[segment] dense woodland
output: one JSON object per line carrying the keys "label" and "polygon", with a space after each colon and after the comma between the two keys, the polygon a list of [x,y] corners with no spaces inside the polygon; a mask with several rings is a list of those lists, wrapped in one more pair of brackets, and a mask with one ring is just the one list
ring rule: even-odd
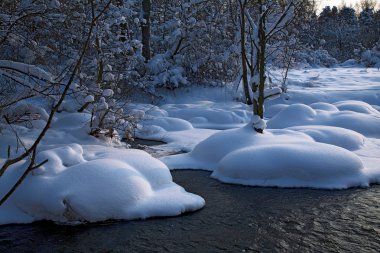
{"label": "dense woodland", "polygon": [[[188,84],[213,84],[235,80],[240,70],[239,26],[240,18],[239,4],[246,2],[245,7],[254,19],[260,1],[247,1],[237,0],[223,1],[219,0],[165,1],[119,1],[95,1],[92,7],[89,1],[55,0],[21,1],[5,0],[0,3],[0,58],[39,66],[56,75],[62,75],[76,58],[85,41],[90,26],[92,11],[96,15],[104,11],[95,24],[86,55],[80,70],[79,83],[95,83],[101,88],[117,81],[126,89],[132,85],[153,93],[155,87],[163,86],[173,88]],[[339,6],[327,6],[318,15],[316,2],[299,0],[294,2],[295,6],[293,19],[285,29],[268,43],[275,48],[267,61],[274,66],[286,66],[290,60],[292,65],[328,66],[351,59],[356,59],[371,67],[377,63],[380,28],[380,10],[376,9],[376,1],[365,0],[357,7]],[[289,1],[264,1],[265,6],[284,10]]]}

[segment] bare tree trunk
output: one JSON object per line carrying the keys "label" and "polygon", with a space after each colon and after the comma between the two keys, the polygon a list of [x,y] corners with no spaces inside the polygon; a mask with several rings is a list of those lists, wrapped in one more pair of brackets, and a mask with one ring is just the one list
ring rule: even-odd
{"label": "bare tree trunk", "polygon": [[97,82],[98,88],[101,88],[101,85],[103,80],[104,66],[102,58],[102,52],[100,39],[98,35],[96,35],[96,39],[95,44],[97,51]]}
{"label": "bare tree trunk", "polygon": [[143,17],[144,21],[141,26],[142,32],[142,54],[144,57],[147,62],[151,57],[150,40],[150,24],[151,8],[151,4],[152,6],[151,0],[143,0],[142,3],[142,7]]}
{"label": "bare tree trunk", "polygon": [[[266,76],[265,72],[266,70],[265,56],[266,54],[266,42],[267,44],[266,37],[267,37],[266,32],[265,24],[266,20],[265,19],[265,15],[262,15],[262,16],[259,21],[259,46],[260,48],[258,61],[259,67],[259,92],[258,101],[257,115],[261,118],[263,118],[264,114],[264,99],[265,101],[264,95]],[[262,5],[259,7],[262,8]],[[261,5],[261,0],[260,3]]]}
{"label": "bare tree trunk", "polygon": [[241,0],[239,0],[241,16],[241,22],[240,26],[241,37],[240,41],[241,49],[242,72],[242,76],[244,92],[245,94],[246,104],[251,105],[252,105],[252,101],[250,96],[248,78],[248,72],[246,58],[245,38],[246,36],[245,28],[246,24],[245,15],[245,9],[246,1],[244,0],[244,4]]}

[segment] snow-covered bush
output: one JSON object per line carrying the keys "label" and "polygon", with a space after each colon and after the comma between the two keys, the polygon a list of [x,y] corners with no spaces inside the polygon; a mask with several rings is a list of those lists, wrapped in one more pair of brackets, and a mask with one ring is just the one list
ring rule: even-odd
{"label": "snow-covered bush", "polygon": [[121,138],[125,138],[129,141],[133,141],[133,135],[138,123],[144,115],[134,113],[129,107],[128,102],[118,87],[116,91],[110,88],[106,89],[82,87],[78,85],[79,86],[73,86],[70,93],[58,111],[73,113],[78,112],[90,114],[89,121],[84,123],[89,129],[89,134],[107,141],[119,142]]}
{"label": "snow-covered bush", "polygon": [[174,89],[188,84],[186,77],[184,75],[184,68],[177,66],[180,65],[180,57],[174,57],[172,58],[166,54],[157,54],[149,61],[147,65],[149,73],[152,77],[152,85],[156,87],[163,87],[171,89]]}
{"label": "snow-covered bush", "polygon": [[[68,79],[78,54],[82,50],[90,26],[94,24],[81,65],[70,85],[66,98],[57,111],[75,112],[77,111],[91,113],[93,116],[89,126],[112,132],[112,137],[116,132],[116,126],[125,126],[120,128],[126,129],[130,118],[122,109],[122,105],[118,100],[129,87],[128,83],[132,78],[135,65],[140,62],[141,48],[140,42],[130,35],[138,32],[139,27],[132,22],[138,14],[133,1],[112,2],[97,1],[85,3],[76,1],[59,1],[43,0],[39,1],[7,1],[1,4],[0,21],[0,58],[5,60],[0,60],[0,110],[1,122],[5,123],[5,116],[10,123],[28,122],[27,117],[33,120],[40,118],[37,108],[49,110],[55,105]],[[92,22],[91,15],[98,15],[96,22]]]}
{"label": "snow-covered bush", "polygon": [[376,46],[371,49],[373,50],[365,50],[361,55],[361,61],[368,67],[375,67],[380,68],[380,41],[379,41]]}
{"label": "snow-covered bush", "polygon": [[[114,94],[113,88],[117,88],[116,78],[121,79],[119,75],[112,74],[112,66],[104,65],[106,63],[100,55],[104,52],[100,44],[100,36],[101,28],[107,28],[108,23],[101,19],[110,8],[111,2],[91,1],[87,3],[75,2],[72,6],[70,1],[61,3],[57,1],[50,2],[51,9],[47,8],[44,1],[38,2],[23,1],[14,3],[13,8],[7,9],[10,15],[15,15],[16,20],[10,20],[0,34],[0,51],[5,60],[0,60],[0,81],[6,85],[0,91],[0,97],[5,98],[0,105],[0,122],[1,128],[7,128],[7,132],[13,134],[13,139],[7,146],[8,151],[6,157],[1,157],[0,178],[20,162],[25,166],[22,173],[17,175],[15,183],[6,181],[8,185],[1,189],[0,207],[10,197],[29,174],[49,161],[36,161],[41,143],[50,137],[48,131],[57,120],[57,113],[64,111],[75,112],[70,125],[81,127],[73,141],[86,139],[82,133],[90,134],[99,138],[106,137],[106,140],[118,140],[118,133],[115,128],[115,124],[127,125],[123,111],[113,98]],[[48,45],[55,49],[52,54],[46,55],[44,61],[38,63],[36,58],[30,57],[29,61],[15,61],[23,55],[13,54],[7,54],[12,47],[24,48],[23,41],[18,44],[13,43],[11,34],[16,34],[22,38],[36,38],[32,44],[37,48],[43,48]],[[29,121],[32,129],[28,130],[21,126],[25,121]],[[19,130],[29,134],[25,142],[19,134]],[[84,111],[88,106],[92,107],[91,113],[76,113],[76,111]],[[98,134],[94,134],[93,122],[97,125]],[[45,27],[36,32],[35,24]],[[22,20],[30,17],[37,20]],[[16,31],[18,26],[22,27],[21,31]],[[67,19],[72,16],[75,20]],[[98,68],[94,72],[94,65]],[[76,26],[82,29],[75,30]],[[88,62],[97,63],[92,65]],[[54,67],[49,71],[50,66]],[[26,15],[21,17],[16,15]]]}
{"label": "snow-covered bush", "polygon": [[[31,121],[42,118],[42,119],[47,120],[47,114],[45,110],[41,108],[41,105],[49,106],[54,99],[54,97],[57,86],[54,82],[54,77],[49,73],[37,66],[23,63],[5,60],[0,60],[0,123],[5,123],[9,124],[16,123],[22,123],[25,125],[32,127]],[[37,105],[29,102],[36,98],[42,98]]]}
{"label": "snow-covered bush", "polygon": [[338,61],[329,54],[327,50],[321,50],[323,49],[315,50],[309,49],[305,49],[301,51],[297,51],[295,54],[296,62],[301,66],[322,67],[331,67],[338,63]]}

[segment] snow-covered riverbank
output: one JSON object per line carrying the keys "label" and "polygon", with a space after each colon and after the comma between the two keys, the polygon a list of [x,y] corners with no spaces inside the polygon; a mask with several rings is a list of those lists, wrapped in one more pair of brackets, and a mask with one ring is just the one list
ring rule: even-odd
{"label": "snow-covered riverbank", "polygon": [[[73,224],[114,219],[134,219],[158,216],[172,216],[202,208],[206,204],[202,197],[189,193],[173,182],[169,169],[198,169],[213,170],[212,177],[224,182],[256,186],[295,187],[308,187],[321,189],[342,189],[352,187],[367,187],[372,183],[380,183],[380,175],[380,72],[376,69],[351,68],[294,70],[289,73],[289,92],[267,104],[265,118],[268,128],[261,135],[252,129],[252,115],[250,107],[236,101],[240,93],[230,93],[234,89],[220,88],[197,88],[176,91],[176,97],[171,97],[172,93],[166,94],[166,103],[156,106],[139,104],[134,106],[134,111],[144,116],[135,133],[140,138],[163,141],[167,143],[152,148],[170,153],[182,151],[190,153],[164,157],[159,160],[140,150],[127,149],[121,144],[103,141],[88,135],[87,123],[90,119],[90,113],[58,113],[51,128],[39,147],[37,163],[48,159],[47,163],[32,172],[7,202],[0,207],[0,224],[26,223],[44,219]],[[15,130],[25,146],[30,145],[45,122],[43,117],[33,121],[34,128],[2,126],[0,138],[0,161],[4,161],[8,154],[8,145],[12,146],[11,153],[15,154],[20,145],[14,135]],[[0,194],[5,194],[25,168],[25,161],[21,161],[0,179]]]}

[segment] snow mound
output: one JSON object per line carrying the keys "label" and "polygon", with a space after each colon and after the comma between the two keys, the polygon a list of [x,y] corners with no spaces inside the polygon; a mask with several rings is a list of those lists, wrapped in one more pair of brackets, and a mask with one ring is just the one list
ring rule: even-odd
{"label": "snow mound", "polygon": [[289,105],[283,104],[275,104],[273,105],[267,107],[269,108],[266,108],[265,113],[265,117],[270,118],[272,117],[281,111]]}
{"label": "snow mound", "polygon": [[218,130],[193,128],[192,124],[185,120],[177,118],[165,117],[147,117],[139,123],[139,127],[135,130],[135,135],[137,138],[164,142],[167,144],[160,145],[157,147],[152,147],[152,149],[158,149],[163,151],[167,151],[171,153],[182,152],[188,152],[192,150],[194,146],[214,133]]}
{"label": "snow mound", "polygon": [[127,107],[125,111],[129,113],[133,112],[134,111],[139,111],[143,112],[144,115],[147,115],[153,117],[167,117],[168,115],[168,113],[164,110],[155,105],[142,103],[128,103]]}
{"label": "snow mound", "polygon": [[306,134],[313,138],[317,142],[319,142],[341,147],[352,151],[360,149],[363,145],[365,140],[364,136],[358,133],[351,130],[346,129],[337,127],[325,126],[298,126],[296,127],[291,127],[287,129],[301,132]]}
{"label": "snow mound", "polygon": [[316,102],[318,103],[314,103],[310,105],[310,107],[316,110],[320,110],[327,111],[336,112],[340,110],[335,106],[331,104],[322,102]]}
{"label": "snow mound", "polygon": [[214,171],[217,167],[217,163],[226,155],[238,149],[251,146],[265,144],[271,141],[278,143],[290,143],[302,141],[314,141],[311,137],[305,134],[289,130],[273,130],[265,131],[265,134],[259,134],[254,130],[252,128],[251,123],[242,128],[226,130],[216,133],[198,144],[194,148],[190,153],[160,158],[170,169],[200,169]]}
{"label": "snow mound", "polygon": [[252,116],[250,108],[246,105],[239,103],[215,103],[208,101],[201,101],[196,104],[168,104],[161,107],[167,111],[170,117],[180,118],[189,121],[193,126],[197,128],[220,129],[226,129],[240,127],[244,124],[250,122]]}
{"label": "snow mound", "polygon": [[[187,192],[181,187],[174,183],[167,167],[161,162],[142,151],[136,150],[124,150],[96,145],[88,146],[81,146],[76,144],[54,148],[40,152],[37,157],[38,161],[49,160],[46,164],[29,175],[5,204],[0,207],[0,224],[21,223],[27,223],[40,220],[51,220],[55,222],[77,224],[77,223],[102,221],[112,219],[134,219],[158,216],[167,216],[178,215],[184,212],[196,210],[203,207],[205,202],[201,197]],[[0,192],[2,196],[25,168],[23,161],[12,170],[6,172],[0,184]]]}
{"label": "snow mound", "polygon": [[81,145],[75,144],[71,144],[65,146],[59,147],[52,149],[45,150],[39,153],[37,157],[37,163],[41,163],[46,160],[48,160],[48,162],[42,166],[37,170],[33,172],[34,175],[39,174],[45,174],[47,173],[52,174],[56,174],[63,171],[67,168],[85,162],[83,155],[83,149]]}
{"label": "snow mound", "polygon": [[[267,123],[268,128],[285,128],[285,127],[301,125],[312,124],[312,123],[317,115],[317,112],[311,107],[307,105],[303,104],[294,104],[286,107],[273,117]],[[280,125],[280,121],[283,125],[283,127],[274,127],[273,125],[277,126]]]}
{"label": "snow mound", "polygon": [[177,131],[188,130],[193,129],[193,128],[192,124],[185,120],[177,118],[165,117],[153,117],[145,119],[139,123],[144,125],[142,126],[157,126],[165,130],[166,131]]}
{"label": "snow mound", "polygon": [[[249,124],[243,128],[228,130],[217,133],[200,143],[190,153],[160,158],[170,169],[202,169],[214,171],[211,176],[224,182],[248,185],[261,186],[296,187],[304,187],[334,189],[342,189],[355,186],[368,186],[369,181],[363,172],[364,167],[359,157],[347,150],[340,147],[328,144],[315,142],[310,136],[301,132],[289,130],[266,130],[264,134],[255,133]],[[326,129],[319,132],[335,137],[337,129]]]}
{"label": "snow mound", "polygon": [[[368,137],[380,137],[380,117],[377,112],[369,105],[363,102],[361,103],[346,101],[343,103],[337,103],[337,106],[341,106],[341,108],[349,108],[352,110],[346,111],[333,111],[328,108],[328,110],[321,110],[322,106],[318,111],[307,105],[303,104],[294,104],[286,107],[268,121],[267,124],[268,128],[276,129],[280,129],[294,126],[311,125],[322,125],[339,127],[349,129],[360,133]],[[364,109],[364,104],[367,110]],[[372,110],[368,109],[372,108]]]}
{"label": "snow mound", "polygon": [[255,147],[251,147],[240,149],[230,153],[221,160],[217,169],[213,172],[211,176],[223,182],[247,185],[285,187],[309,187],[313,188],[338,189],[347,188],[353,186],[368,186],[361,172],[363,166],[361,160],[355,155],[346,150],[329,145],[318,143],[277,144],[273,143],[270,145],[262,145]]}
{"label": "snow mound", "polygon": [[341,111],[351,111],[360,113],[369,114],[380,116],[380,113],[370,105],[364,102],[360,101],[340,101],[333,104]]}

